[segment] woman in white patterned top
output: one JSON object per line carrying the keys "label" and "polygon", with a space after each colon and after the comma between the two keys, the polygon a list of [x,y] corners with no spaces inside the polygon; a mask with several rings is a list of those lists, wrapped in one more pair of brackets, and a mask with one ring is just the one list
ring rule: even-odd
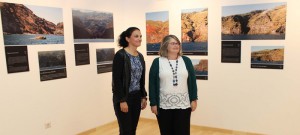
{"label": "woman in white patterned top", "polygon": [[149,98],[150,102],[151,110],[156,116],[158,121],[159,126],[161,135],[190,135],[190,122],[191,112],[195,110],[197,106],[197,87],[195,74],[193,66],[191,60],[187,57],[182,55],[182,47],[178,38],[174,35],[169,35],[163,38],[159,52],[160,57],[156,58],[153,62],[150,69],[149,78]]}

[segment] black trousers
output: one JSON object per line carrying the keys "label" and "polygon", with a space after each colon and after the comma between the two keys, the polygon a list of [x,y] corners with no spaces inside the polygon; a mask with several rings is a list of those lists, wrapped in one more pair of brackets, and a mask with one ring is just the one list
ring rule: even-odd
{"label": "black trousers", "polygon": [[160,130],[161,135],[190,135],[190,122],[191,112],[191,108],[183,109],[163,109],[159,108],[159,115],[157,115],[157,118]]}
{"label": "black trousers", "polygon": [[120,135],[136,135],[136,130],[138,123],[140,115],[141,109],[141,95],[140,91],[136,91],[138,92],[133,92],[129,94],[127,101],[128,107],[128,112],[126,113],[122,112],[120,108],[120,104],[118,103],[114,104],[115,115],[116,115],[118,122]]}

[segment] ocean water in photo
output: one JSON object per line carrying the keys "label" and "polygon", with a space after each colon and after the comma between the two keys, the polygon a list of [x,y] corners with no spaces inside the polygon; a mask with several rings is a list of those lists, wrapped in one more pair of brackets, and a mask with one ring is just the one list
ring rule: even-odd
{"label": "ocean water in photo", "polygon": [[275,35],[268,34],[260,35],[246,35],[248,34],[242,35],[243,34],[239,35],[236,35],[222,34],[222,40],[281,40],[285,39],[285,34]]}
{"label": "ocean water in photo", "polygon": [[114,42],[114,39],[74,39],[74,42],[77,43],[83,43],[96,42]]}
{"label": "ocean water in photo", "polygon": [[251,60],[251,64],[264,64],[277,65],[283,65],[283,61],[263,61]]}
{"label": "ocean water in photo", "polygon": [[188,52],[207,52],[207,44],[208,46],[207,42],[185,42],[187,43],[182,43],[182,48],[183,52],[187,51]]}
{"label": "ocean water in photo", "polygon": [[[191,52],[207,52],[207,42],[190,42],[186,43],[182,43],[182,47],[184,53],[186,51]],[[147,44],[147,51],[151,51],[149,52],[155,51],[159,51],[160,47],[160,43],[155,43],[153,44]]]}
{"label": "ocean water in photo", "polygon": [[207,76],[208,75],[208,71],[195,71],[195,75],[200,76],[198,75],[203,76]]}
{"label": "ocean water in photo", "polygon": [[[4,35],[4,44],[7,45],[32,45],[49,44],[64,44],[64,36],[55,35],[41,34],[10,34],[8,35]],[[47,38],[45,39],[34,39],[39,36],[41,36]]]}
{"label": "ocean water in photo", "polygon": [[44,67],[40,67],[40,71],[46,71],[51,70],[49,71],[59,69],[64,69],[67,67],[65,66],[57,65],[59,66],[54,66]]}

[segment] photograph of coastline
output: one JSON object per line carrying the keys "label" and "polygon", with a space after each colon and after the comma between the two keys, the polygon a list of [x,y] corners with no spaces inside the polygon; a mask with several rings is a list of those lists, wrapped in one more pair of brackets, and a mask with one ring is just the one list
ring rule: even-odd
{"label": "photograph of coastline", "polygon": [[44,51],[38,52],[39,65],[40,71],[40,80],[43,81],[56,79],[65,78],[67,77],[66,66],[65,50],[58,50],[56,51]]}
{"label": "photograph of coastline", "polygon": [[167,11],[163,11],[161,12],[152,12],[146,13],[146,35],[147,51],[147,55],[158,55],[158,52],[160,48],[160,44],[162,40],[165,36],[169,35],[169,16]]}
{"label": "photograph of coastline", "polygon": [[74,43],[82,42],[86,43],[91,42],[113,42],[114,40],[114,34],[113,17],[113,13],[107,12],[92,11],[90,10],[72,9],[73,29]]}
{"label": "photograph of coastline", "polygon": [[277,3],[253,4],[249,5],[227,6],[222,6],[222,30],[221,32],[222,36],[222,40],[284,40],[286,31],[286,19],[287,5],[287,2]]}
{"label": "photograph of coastline", "polygon": [[284,63],[284,46],[252,46],[251,49],[251,68],[257,68],[274,69],[283,69]]}
{"label": "photograph of coastline", "polygon": [[1,15],[4,41],[4,45],[26,45],[49,44],[64,44],[64,36],[63,15],[62,8],[58,8],[37,6],[19,4],[11,3],[0,2]]}
{"label": "photograph of coastline", "polygon": [[112,71],[113,57],[114,59],[115,49],[113,48],[102,48],[100,49],[96,49],[97,65],[97,72],[98,74],[107,72],[111,72]]}
{"label": "photograph of coastline", "polygon": [[200,8],[196,9],[188,9],[182,10],[181,17],[181,29],[182,37],[181,35],[182,41],[182,45],[183,53],[186,55],[208,55],[207,46],[208,48],[208,9],[206,8]]}
{"label": "photograph of coastline", "polygon": [[208,60],[206,59],[190,59],[192,60],[192,64],[193,64],[196,76],[197,79],[204,80],[208,80]]}

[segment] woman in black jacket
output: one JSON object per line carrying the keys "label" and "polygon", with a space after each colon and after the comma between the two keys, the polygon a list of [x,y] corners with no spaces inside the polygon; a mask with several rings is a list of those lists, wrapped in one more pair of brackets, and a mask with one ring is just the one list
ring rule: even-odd
{"label": "woman in black jacket", "polygon": [[113,65],[112,75],[113,81],[112,80],[113,100],[115,113],[118,120],[120,135],[136,135],[136,129],[140,115],[140,111],[146,108],[147,102],[147,94],[145,88],[145,62],[142,54],[137,51],[137,48],[141,45],[142,37],[141,33],[139,29],[135,27],[130,27],[125,31],[120,34],[119,41],[119,46],[122,47],[114,56]]}

